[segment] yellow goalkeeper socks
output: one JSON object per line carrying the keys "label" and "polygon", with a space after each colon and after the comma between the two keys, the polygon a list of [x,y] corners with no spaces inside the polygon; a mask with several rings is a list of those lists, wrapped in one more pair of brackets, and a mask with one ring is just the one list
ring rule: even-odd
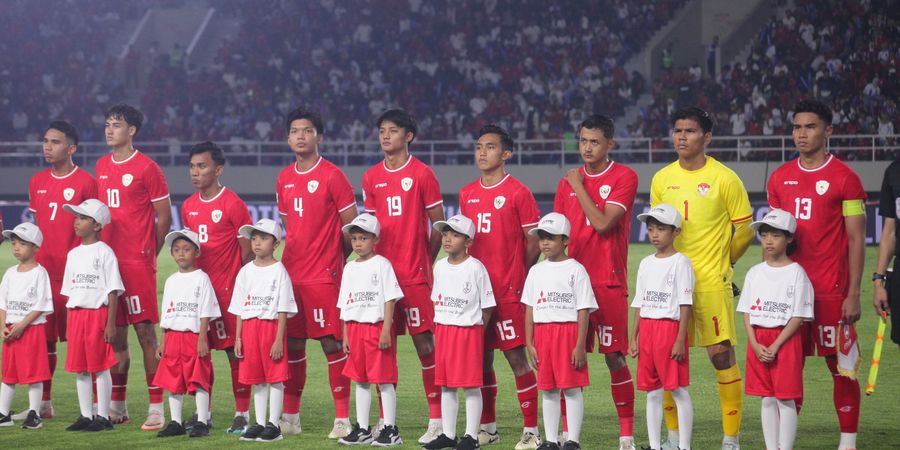
{"label": "yellow goalkeeper socks", "polygon": [[724,370],[716,370],[716,376],[718,381],[720,402],[722,414],[724,435],[729,436],[737,436],[739,433],[742,414],[743,384],[738,366],[736,365]]}
{"label": "yellow goalkeeper socks", "polygon": [[665,391],[663,397],[663,412],[666,426],[669,431],[677,431],[679,428],[678,423],[677,408],[673,397],[670,391]]}

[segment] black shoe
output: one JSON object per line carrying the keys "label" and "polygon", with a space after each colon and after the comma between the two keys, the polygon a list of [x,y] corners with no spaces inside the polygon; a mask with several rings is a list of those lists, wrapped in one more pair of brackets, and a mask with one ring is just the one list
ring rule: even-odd
{"label": "black shoe", "polygon": [[459,442],[459,444],[453,449],[458,450],[471,450],[480,449],[480,446],[476,438],[475,438],[470,435],[466,434]]}
{"label": "black shoe", "polygon": [[552,442],[544,441],[541,445],[537,447],[537,450],[560,450],[560,447],[558,443]]}
{"label": "black shoe", "polygon": [[562,447],[562,450],[581,450],[580,444],[577,442],[569,440],[564,443]]}
{"label": "black shoe", "polygon": [[186,431],[184,427],[176,421],[172,420],[167,425],[165,428],[157,433],[157,437],[169,437],[185,435]]}
{"label": "black shoe", "polygon": [[83,416],[80,416],[73,424],[66,428],[66,431],[84,431],[87,427],[91,425],[92,421],[91,419]]}
{"label": "black shoe", "polygon": [[240,440],[245,441],[255,441],[259,438],[263,431],[265,427],[261,425],[256,424],[256,425],[251,426],[241,435]]}
{"label": "black shoe", "polygon": [[12,411],[10,411],[8,415],[4,415],[0,414],[0,427],[10,427],[14,425],[14,423],[12,419]]}
{"label": "black shoe", "polygon": [[198,416],[195,412],[190,418],[190,419],[185,422],[183,426],[185,431],[189,431],[193,429],[194,426],[198,423],[199,423]]}
{"label": "black shoe", "polygon": [[378,447],[384,447],[400,445],[404,442],[400,437],[398,426],[394,425],[392,426],[384,426],[380,431],[378,436],[371,445]]}
{"label": "black shoe", "polygon": [[458,443],[456,439],[450,439],[447,435],[442,433],[438,437],[422,447],[426,450],[451,449],[454,448]]}
{"label": "black shoe", "polygon": [[365,429],[360,427],[358,423],[354,423],[350,433],[346,436],[338,439],[338,443],[345,445],[356,445],[369,444],[374,440],[371,430],[371,426]]}
{"label": "black shoe", "polygon": [[281,440],[284,438],[279,427],[270,422],[268,422],[264,429],[257,439],[257,441],[262,442],[271,442]]}
{"label": "black shoe", "polygon": [[83,429],[83,431],[90,432],[98,432],[102,431],[113,430],[113,425],[108,418],[105,418],[98,415],[94,417],[94,418],[90,425]]}
{"label": "black shoe", "polygon": [[38,429],[42,427],[42,420],[35,410],[29,410],[27,417],[22,426],[23,429]]}
{"label": "black shoe", "polygon": [[200,437],[205,437],[209,436],[209,427],[207,424],[198,421],[192,429],[189,435],[191,438]]}
{"label": "black shoe", "polygon": [[226,430],[226,434],[234,434],[241,435],[247,430],[248,426],[248,421],[246,417],[242,415],[236,415],[233,420],[231,427]]}

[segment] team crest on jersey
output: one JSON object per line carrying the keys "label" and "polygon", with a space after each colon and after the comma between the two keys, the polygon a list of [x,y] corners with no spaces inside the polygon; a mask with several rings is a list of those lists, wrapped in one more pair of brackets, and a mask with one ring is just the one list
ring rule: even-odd
{"label": "team crest on jersey", "polygon": [[599,194],[602,199],[606,200],[610,194],[611,192],[611,186],[604,184],[599,189]]}
{"label": "team crest on jersey", "polygon": [[313,193],[316,191],[319,186],[319,182],[316,180],[310,180],[307,184],[307,188],[309,193]]}
{"label": "team crest on jersey", "polygon": [[707,183],[703,182],[703,183],[698,184],[697,189],[698,194],[703,197],[707,196],[710,190],[710,185]]}
{"label": "team crest on jersey", "polygon": [[195,299],[199,300],[201,293],[201,287],[197,285],[194,291],[194,295]]}
{"label": "team crest on jersey", "polygon": [[124,174],[122,177],[122,184],[126,187],[130,186],[130,184],[132,184],[134,178],[132,174]]}
{"label": "team crest on jersey", "polygon": [[101,266],[101,263],[99,258],[94,258],[92,266],[94,270],[100,270]]}
{"label": "team crest on jersey", "polygon": [[795,288],[793,285],[791,285],[787,287],[787,292],[786,294],[787,298],[794,298]]}
{"label": "team crest on jersey", "polygon": [[568,284],[570,287],[574,287],[575,281],[575,275],[573,274],[571,274],[568,281]]}
{"label": "team crest on jersey", "polygon": [[213,210],[211,214],[211,218],[214,223],[218,223],[222,219],[223,213],[221,210],[217,209]]}
{"label": "team crest on jersey", "polygon": [[273,280],[272,285],[271,283],[270,290],[271,292],[275,292],[277,288],[277,280]]}
{"label": "team crest on jersey", "polygon": [[827,191],[830,185],[829,181],[824,180],[821,180],[817,181],[815,186],[816,192],[820,195],[824,195]]}
{"label": "team crest on jersey", "polygon": [[463,289],[463,291],[465,294],[469,294],[470,293],[472,289],[472,285],[471,282],[467,282],[469,281],[465,282]]}
{"label": "team crest on jersey", "polygon": [[27,292],[27,297],[29,298],[33,298],[37,296],[36,287],[34,286],[30,286]]}
{"label": "team crest on jersey", "polygon": [[506,199],[503,195],[495,197],[494,202],[495,209],[499,209],[502,208],[505,203]]}
{"label": "team crest on jersey", "polygon": [[63,190],[63,196],[66,201],[69,201],[74,197],[75,191],[73,188],[67,188]]}
{"label": "team crest on jersey", "polygon": [[675,278],[674,274],[669,274],[666,279],[666,285],[670,287],[674,285],[674,282]]}
{"label": "team crest on jersey", "polygon": [[373,286],[377,286],[378,284],[378,278],[377,274],[373,274],[371,278],[371,282]]}
{"label": "team crest on jersey", "polygon": [[411,188],[413,184],[413,179],[409,177],[406,177],[401,180],[401,186],[404,191],[409,191]]}

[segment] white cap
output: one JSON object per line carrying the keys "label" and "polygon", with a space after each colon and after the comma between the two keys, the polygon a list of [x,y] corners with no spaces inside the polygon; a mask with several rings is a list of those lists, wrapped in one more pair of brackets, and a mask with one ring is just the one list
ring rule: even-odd
{"label": "white cap", "polygon": [[29,242],[39,247],[41,246],[43,239],[42,233],[38,227],[32,223],[26,222],[17,226],[11,230],[6,230],[2,231],[3,238],[10,239],[14,235],[24,241]]}
{"label": "white cap", "polygon": [[343,233],[348,234],[353,227],[357,227],[378,237],[380,234],[380,225],[377,219],[374,215],[368,213],[364,213],[355,217],[352,222],[345,225],[342,228]]}
{"label": "white cap", "polygon": [[527,232],[531,235],[537,235],[539,230],[542,230],[553,235],[563,235],[569,237],[571,232],[571,225],[568,219],[563,214],[552,212],[542,217],[537,226]]}
{"label": "white cap", "polygon": [[750,228],[756,231],[763,225],[768,225],[774,228],[794,234],[796,230],[797,224],[796,219],[789,213],[781,209],[774,208],[767,213],[762,220],[751,223]]}
{"label": "white cap", "polygon": [[682,218],[676,208],[671,205],[665,203],[661,203],[648,211],[648,212],[640,214],[637,217],[639,221],[646,223],[647,219],[652,217],[664,225],[670,225],[681,229],[682,222]]}
{"label": "white cap", "polygon": [[433,228],[438,231],[443,232],[447,227],[470,238],[474,238],[475,234],[475,227],[472,221],[468,217],[458,214],[444,221],[438,221],[433,224]]}
{"label": "white cap", "polygon": [[109,224],[111,220],[110,212],[108,207],[98,199],[87,199],[78,205],[67,204],[63,205],[63,209],[71,213],[90,217],[102,226],[105,226]]}
{"label": "white cap", "polygon": [[176,239],[180,238],[184,238],[191,242],[199,249],[200,247],[200,240],[198,234],[193,231],[189,229],[182,229],[184,230],[173,231],[167,234],[165,238],[165,245],[170,248],[173,244]]}
{"label": "white cap", "polygon": [[269,234],[275,237],[277,241],[281,241],[283,234],[282,228],[275,220],[264,218],[258,221],[253,225],[244,225],[240,227],[239,232],[240,236],[249,240],[252,236],[252,232],[255,230]]}

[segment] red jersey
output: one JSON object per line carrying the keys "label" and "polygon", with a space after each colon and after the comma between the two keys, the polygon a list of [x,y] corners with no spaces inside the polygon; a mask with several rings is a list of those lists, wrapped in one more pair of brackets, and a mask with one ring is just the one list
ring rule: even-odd
{"label": "red jersey", "polygon": [[317,163],[307,171],[299,171],[294,163],[281,171],[277,179],[276,196],[279,213],[287,218],[287,234],[283,258],[283,263],[287,269],[293,283],[315,284],[324,283],[339,284],[345,260],[343,242],[341,212],[357,206],[352,187],[344,173],[334,164],[320,157]]}
{"label": "red jersey", "polygon": [[554,202],[554,211],[561,213],[567,217],[571,224],[571,232],[568,254],[582,264],[588,272],[593,286],[618,286],[627,287],[627,253],[630,236],[631,220],[630,216],[638,185],[638,179],[636,173],[626,166],[612,162],[602,173],[592,175],[587,173],[583,167],[579,168],[584,176],[583,184],[591,199],[601,211],[611,205],[624,209],[626,213],[611,230],[604,234],[597,233],[588,220],[573,190],[564,177],[559,183]]}
{"label": "red jersey", "polygon": [[111,153],[103,156],[97,161],[95,170],[97,178],[100,199],[109,207],[111,215],[111,223],[103,228],[101,238],[113,249],[120,264],[144,264],[156,270],[156,248],[155,209],[152,203],[167,199],[169,194],[164,173],[154,161],[136,149],[131,156],[123,161],[114,161]]}
{"label": "red jersey", "polygon": [[476,233],[468,253],[481,261],[488,272],[497,303],[519,302],[526,275],[525,261],[527,241],[523,229],[531,228],[537,225],[540,218],[540,212],[534,197],[528,188],[518,180],[507,173],[500,182],[491,186],[484,186],[480,179],[465,186],[460,190],[459,199],[460,212],[476,223]]}
{"label": "red jersey", "polygon": [[69,174],[59,177],[53,174],[51,169],[42,170],[31,177],[29,184],[29,209],[33,214],[41,232],[46,237],[36,256],[38,262],[47,269],[51,279],[61,280],[65,269],[66,258],[69,251],[80,244],[80,239],[75,235],[73,225],[74,219],[72,215],[63,211],[62,206],[67,203],[77,205],[88,198],[97,198],[97,182],[88,172],[76,166]]}
{"label": "red jersey", "polygon": [[400,285],[406,285],[424,283],[430,283],[432,279],[432,261],[429,248],[429,239],[431,228],[427,210],[443,203],[438,181],[434,172],[426,165],[410,154],[408,161],[398,169],[388,169],[383,161],[364,173],[362,182],[364,205],[366,211],[376,215],[381,226],[380,242],[376,247],[378,253],[386,257],[392,263]]}
{"label": "red jersey", "polygon": [[786,210],[798,220],[795,238],[798,248],[791,258],[802,266],[811,280],[816,296],[835,297],[844,297],[849,289],[849,256],[848,237],[844,221],[843,202],[850,200],[866,200],[866,195],[859,177],[850,167],[830,154],[825,163],[817,169],[808,169],[801,167],[799,159],[785,163],[772,173],[767,185],[768,201],[771,207]]}
{"label": "red jersey", "polygon": [[181,208],[181,215],[183,226],[198,233],[202,251],[196,265],[209,276],[217,298],[221,304],[229,304],[237,275],[243,265],[239,240],[239,228],[244,225],[253,223],[246,205],[238,195],[229,189],[223,188],[216,196],[208,200],[203,199],[198,191],[185,200]]}

